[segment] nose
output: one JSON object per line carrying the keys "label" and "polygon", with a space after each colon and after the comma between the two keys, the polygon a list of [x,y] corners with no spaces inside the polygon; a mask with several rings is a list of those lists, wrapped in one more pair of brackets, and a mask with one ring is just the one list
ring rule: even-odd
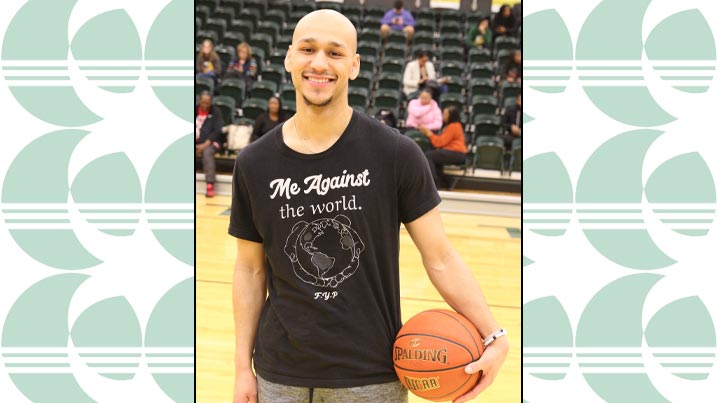
{"label": "nose", "polygon": [[311,67],[314,71],[318,72],[322,72],[328,69],[328,55],[322,50],[318,50],[314,55],[311,62]]}

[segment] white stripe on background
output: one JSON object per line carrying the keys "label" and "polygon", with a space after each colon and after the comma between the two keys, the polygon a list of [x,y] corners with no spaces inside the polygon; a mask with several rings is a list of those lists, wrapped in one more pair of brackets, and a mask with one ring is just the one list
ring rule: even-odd
{"label": "white stripe on background", "polygon": [[649,215],[653,214],[659,219],[715,219],[716,213],[655,213],[651,212],[639,213],[622,213],[617,212],[613,213],[579,213],[575,214],[567,213],[523,213],[523,220],[534,219],[569,219],[576,216],[580,219],[642,219]]}
{"label": "white stripe on background", "polygon": [[[6,223],[6,227],[11,230],[73,230],[77,229],[77,225],[73,225],[70,223]],[[147,226],[153,230],[194,230],[194,223],[152,223]],[[103,230],[130,230],[137,229],[141,223],[92,223]]]}
{"label": "white stripe on background", "polygon": [[[568,76],[596,76],[603,77],[608,76],[633,77],[637,79],[641,79],[645,76],[642,70],[621,70],[617,68],[613,70],[534,70],[528,69],[524,70],[524,79],[529,80],[533,76],[555,76],[559,77]],[[710,76],[717,73],[715,70],[679,70],[671,69],[669,70],[657,70],[649,72],[662,77],[677,76]],[[697,79],[693,82],[699,82]]]}
{"label": "white stripe on background", "polygon": [[[8,373],[13,374],[74,374],[75,370],[70,367],[49,367],[45,368],[21,367],[14,367],[10,368],[6,368]],[[194,374],[194,367],[154,367],[149,369],[149,372],[153,374]],[[91,370],[99,373],[120,374],[134,374],[138,372],[138,368],[118,367],[92,367]]]}
{"label": "white stripe on background", "polygon": [[717,61],[701,60],[524,60],[524,67],[570,67],[574,66],[587,67],[597,66],[598,67],[614,67],[619,69],[621,67],[641,67],[645,66],[674,67],[716,67]]}
{"label": "white stripe on background", "polygon": [[[194,220],[194,213],[136,213],[132,213],[79,213],[83,219],[87,220],[104,219],[108,220],[117,219],[143,219],[148,220],[157,219],[168,220],[173,219],[190,220]],[[39,221],[54,219],[70,219],[70,213],[50,213],[46,214],[40,211],[28,213],[2,213],[3,220],[24,219],[34,219]]]}
{"label": "white stripe on background", "polygon": [[[194,364],[194,357],[80,357],[81,362],[89,364],[94,363],[137,363],[141,362],[146,363],[161,363]],[[0,360],[6,363],[35,363],[39,364],[52,363],[69,363],[69,357],[4,357]]]}
{"label": "white stripe on background", "polygon": [[713,210],[717,207],[717,203],[627,203],[577,203],[523,203],[523,210],[540,209],[544,210],[549,209],[555,209],[559,210],[574,209],[584,210],[593,209],[606,210],[615,209],[619,210],[632,209],[653,209],[657,210],[661,209],[696,210]]}
{"label": "white stripe on background", "polygon": [[604,354],[604,355],[629,353],[638,354],[648,353],[655,354],[717,354],[717,348],[713,347],[649,347],[644,347],[523,347],[523,355],[526,356],[532,354]]}
{"label": "white stripe on background", "polygon": [[[125,77],[146,76],[170,76],[189,77],[194,78],[193,70],[148,70],[138,69],[136,70],[80,70],[78,75],[89,77],[96,77],[119,76]],[[7,79],[7,76],[26,77],[63,77],[77,73],[66,70],[4,70],[3,73],[7,81],[12,82],[22,82],[30,80],[15,80]],[[132,80],[123,80],[127,82]]]}
{"label": "white stripe on background", "polygon": [[[647,85],[647,81],[643,80],[598,80],[580,79],[579,82],[582,86],[597,87],[644,87]],[[524,78],[525,85],[533,87],[543,87],[547,86],[551,87],[556,86],[566,86],[569,82],[566,80],[533,80],[528,77]],[[697,87],[708,86],[712,84],[711,80],[670,80],[664,82],[672,86]]]}
{"label": "white stripe on background", "polygon": [[96,354],[188,354],[194,354],[194,347],[0,347],[0,354]]}
{"label": "white stripe on background", "polygon": [[195,64],[195,60],[70,60],[6,60],[0,60],[0,67],[27,67],[25,66],[51,67],[75,65],[83,67],[97,66],[100,67],[125,66],[133,66],[170,67],[183,67],[194,68]]}
{"label": "white stripe on background", "polygon": [[[539,364],[560,363],[569,363],[575,361],[582,364],[589,363],[613,363],[617,364],[628,363],[644,363],[645,359],[641,356],[635,357],[608,357],[523,357],[523,363],[535,363]],[[714,357],[654,357],[660,363],[682,363],[686,365],[693,364],[715,364],[716,358]]]}
{"label": "white stripe on background", "polygon": [[153,209],[162,210],[190,210],[194,211],[194,204],[188,203],[4,203],[0,205],[0,209],[5,210],[17,209],[20,210],[39,210],[66,209],[91,210],[121,210],[125,209],[130,210],[145,209],[149,210]]}
{"label": "white stripe on background", "polygon": [[[608,222],[604,223],[579,223],[581,230],[646,230],[647,228],[645,223],[617,223]],[[566,229],[568,224],[566,223],[553,224],[549,223],[524,223],[524,228],[532,230],[557,230]],[[671,223],[667,226],[674,229],[687,230],[707,230],[711,228],[711,224],[705,223]]]}
{"label": "white stripe on background", "polygon": [[[57,81],[43,80],[34,81],[30,80],[6,80],[8,87],[73,87],[72,80],[61,80]],[[194,87],[194,80],[149,80],[152,87]],[[102,87],[112,87],[133,86],[137,85],[137,80],[117,80],[113,81],[101,80],[90,81],[91,84]]]}
{"label": "white stripe on background", "polygon": [[[643,374],[647,372],[644,367],[581,367],[577,370],[584,374]],[[569,367],[523,367],[523,374],[564,374],[568,371]],[[677,367],[670,367],[668,368],[663,368],[663,370],[673,373],[686,374],[705,374],[710,372],[711,368]]]}

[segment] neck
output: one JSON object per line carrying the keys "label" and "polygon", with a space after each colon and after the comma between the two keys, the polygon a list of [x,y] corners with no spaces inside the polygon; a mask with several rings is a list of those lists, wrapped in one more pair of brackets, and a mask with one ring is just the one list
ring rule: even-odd
{"label": "neck", "polygon": [[297,93],[297,112],[291,119],[284,124],[283,129],[284,142],[291,148],[298,152],[308,154],[320,153],[330,148],[341,136],[350,122],[354,110],[349,106],[346,99],[343,103],[337,100],[333,101],[335,106],[329,106],[321,108],[306,106],[303,99],[298,98],[302,96]]}

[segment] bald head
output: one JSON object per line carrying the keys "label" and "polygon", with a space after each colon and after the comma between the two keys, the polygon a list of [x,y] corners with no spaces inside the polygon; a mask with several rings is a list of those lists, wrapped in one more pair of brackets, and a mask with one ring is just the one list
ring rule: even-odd
{"label": "bald head", "polygon": [[296,45],[298,41],[307,40],[329,40],[345,47],[354,53],[357,51],[357,32],[353,24],[342,14],[333,10],[325,9],[320,9],[312,12],[300,19],[295,28],[292,39],[292,43]]}

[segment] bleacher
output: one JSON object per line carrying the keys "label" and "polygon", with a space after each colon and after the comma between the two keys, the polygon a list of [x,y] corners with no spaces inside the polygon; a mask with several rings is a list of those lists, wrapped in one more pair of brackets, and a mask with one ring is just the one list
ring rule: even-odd
{"label": "bleacher", "polygon": [[[212,38],[224,67],[236,57],[236,44],[245,41],[251,45],[253,54],[259,64],[258,72],[260,79],[247,89],[242,80],[227,79],[214,86],[211,80],[196,79],[196,91],[209,90],[215,94],[214,102],[231,116],[225,123],[241,119],[247,123],[266,110],[268,98],[273,94],[279,94],[284,109],[291,114],[295,111],[294,87],[283,65],[284,55],[298,20],[315,9],[328,8],[341,12],[356,26],[358,33],[358,52],[361,56],[361,71],[357,79],[349,82],[349,102],[352,107],[373,116],[382,109],[391,110],[398,119],[398,127],[405,135],[414,136],[414,131],[403,128],[408,100],[402,93],[403,70],[418,49],[428,51],[439,77],[451,77],[447,92],[438,101],[440,106],[455,105],[461,109],[469,155],[464,165],[450,168],[457,177],[468,180],[476,176],[476,172],[495,171],[502,177],[521,170],[520,158],[521,142],[514,144],[507,173],[501,161],[506,150],[499,135],[502,130],[500,118],[505,107],[514,103],[522,85],[499,82],[499,69],[515,49],[521,49],[520,30],[517,37],[498,37],[492,48],[468,48],[464,38],[471,26],[485,16],[479,12],[467,13],[455,10],[421,8],[412,12],[416,20],[416,31],[412,43],[407,43],[403,32],[391,32],[386,41],[382,41],[379,32],[381,18],[390,5],[379,7],[303,1],[295,4],[288,0],[199,0],[195,6],[196,45],[198,51],[204,38]],[[233,155],[225,154],[216,162],[218,170],[233,168]],[[230,160],[223,164],[221,158]]]}

